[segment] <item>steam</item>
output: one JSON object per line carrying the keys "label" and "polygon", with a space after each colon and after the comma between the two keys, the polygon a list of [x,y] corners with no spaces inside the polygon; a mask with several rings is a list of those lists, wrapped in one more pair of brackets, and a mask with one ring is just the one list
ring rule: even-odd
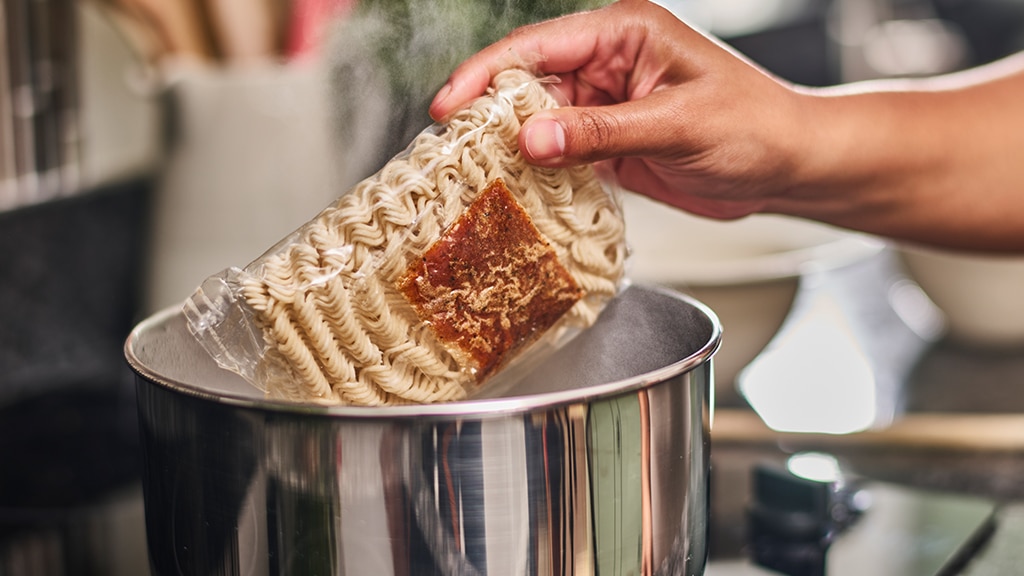
{"label": "steam", "polygon": [[430,100],[456,65],[479,49],[500,38],[518,26],[603,4],[602,0],[363,0],[350,18],[337,26],[328,45],[328,59],[331,108],[338,153],[340,180],[346,189],[375,172],[388,160],[403,150],[414,136],[432,123],[427,112]]}

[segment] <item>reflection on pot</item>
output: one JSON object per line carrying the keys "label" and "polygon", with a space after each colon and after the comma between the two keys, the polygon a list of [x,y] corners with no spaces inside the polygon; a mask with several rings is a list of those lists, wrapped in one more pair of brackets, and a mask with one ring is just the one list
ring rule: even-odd
{"label": "reflection on pot", "polygon": [[[551,358],[559,369],[538,367],[532,387],[540,386],[547,374],[584,373],[596,356],[617,362],[624,371],[658,360],[659,370],[641,369],[627,379],[608,384],[577,382],[567,391],[418,407],[369,408],[300,406],[198,388],[206,377],[229,378],[204,357],[191,355],[199,347],[177,331],[185,329],[179,315],[166,315],[134,333],[127,354],[137,371],[146,466],[146,515],[154,574],[381,574],[394,576],[625,573],[677,575],[702,573],[706,558],[711,374],[711,358],[720,337],[714,319],[688,300],[662,292],[631,287],[619,309],[640,313],[602,315],[611,334],[621,334],[624,321],[651,334],[628,347],[601,347],[601,333],[574,341],[575,353]],[[183,383],[163,361],[171,357],[205,365]],[[167,353],[180,344],[189,349]]]}
{"label": "reflection on pot", "polygon": [[[690,574],[703,560],[707,487],[707,400],[697,378],[682,386],[645,390],[598,402],[497,419],[465,419],[427,423],[348,422],[306,417],[232,418],[204,407],[152,387],[144,393],[147,453],[146,498],[147,523],[156,573],[189,573],[442,575],[447,574],[594,574],[634,570],[649,574]],[[196,413],[190,427],[165,427],[161,434],[152,426],[182,416],[182,410]],[[268,431],[266,444],[259,441],[259,427]],[[695,431],[688,422],[703,422]]]}

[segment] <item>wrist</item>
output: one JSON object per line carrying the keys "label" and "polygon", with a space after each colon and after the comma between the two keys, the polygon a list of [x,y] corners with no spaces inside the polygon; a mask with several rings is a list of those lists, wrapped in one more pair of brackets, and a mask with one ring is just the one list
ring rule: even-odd
{"label": "wrist", "polygon": [[874,233],[891,234],[899,228],[898,221],[914,214],[915,207],[926,202],[920,195],[929,192],[919,184],[923,175],[932,174],[941,169],[941,152],[935,147],[934,135],[926,133],[935,123],[907,121],[908,113],[922,114],[927,105],[925,94],[905,92],[840,93],[827,90],[806,90],[798,93],[797,114],[798,136],[792,148],[795,152],[793,175],[785,191],[777,197],[770,210]]}

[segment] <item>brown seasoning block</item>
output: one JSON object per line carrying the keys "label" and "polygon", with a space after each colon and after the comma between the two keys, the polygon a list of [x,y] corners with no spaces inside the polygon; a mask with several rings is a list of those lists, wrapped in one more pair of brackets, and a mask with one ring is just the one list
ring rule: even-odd
{"label": "brown seasoning block", "polygon": [[478,382],[505,363],[511,353],[545,332],[583,296],[582,290],[501,179],[493,181],[421,258],[412,263],[397,283],[397,287],[413,306],[422,320],[429,322],[437,337],[448,346],[462,352],[476,365]]}

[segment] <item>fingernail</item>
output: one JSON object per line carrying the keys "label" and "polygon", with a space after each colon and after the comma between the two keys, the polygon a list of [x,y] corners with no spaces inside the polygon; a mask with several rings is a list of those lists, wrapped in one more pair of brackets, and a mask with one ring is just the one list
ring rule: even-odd
{"label": "fingernail", "polygon": [[565,147],[565,131],[561,124],[552,118],[535,118],[524,127],[524,143],[529,156],[537,160],[546,160],[558,158],[564,155]]}

